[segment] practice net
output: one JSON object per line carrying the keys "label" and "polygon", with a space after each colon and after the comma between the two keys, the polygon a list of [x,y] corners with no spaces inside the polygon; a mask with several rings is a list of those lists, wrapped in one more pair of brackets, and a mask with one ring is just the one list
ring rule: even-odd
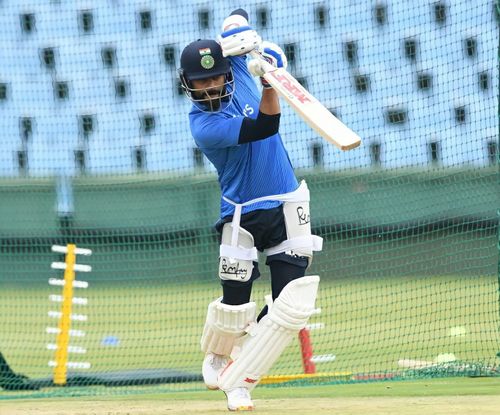
{"label": "practice net", "polygon": [[[186,44],[199,38],[215,38],[223,19],[241,4],[233,1],[18,1],[0,1],[0,353],[0,396],[70,393],[53,385],[83,386],[72,393],[108,393],[137,390],[202,390],[200,338],[208,304],[221,294],[217,273],[219,244],[213,226],[219,215],[220,194],[214,169],[195,146],[186,117],[190,107],[176,78],[180,52]],[[324,238],[324,250],[316,255],[309,273],[322,277],[317,305],[321,310],[279,360],[262,384],[285,385],[447,376],[499,376],[499,184],[498,41],[499,5],[490,0],[455,0],[384,1],[247,1],[245,5],[251,23],[264,39],[280,44],[288,57],[290,72],[340,119],[362,137],[361,147],[344,153],[322,140],[282,101],[281,133],[299,179],[306,179],[310,188],[313,232]],[[254,285],[253,298],[261,308],[270,289],[269,274],[261,257],[261,279]],[[76,245],[76,282],[65,268]],[[28,384],[39,391],[6,391]]]}

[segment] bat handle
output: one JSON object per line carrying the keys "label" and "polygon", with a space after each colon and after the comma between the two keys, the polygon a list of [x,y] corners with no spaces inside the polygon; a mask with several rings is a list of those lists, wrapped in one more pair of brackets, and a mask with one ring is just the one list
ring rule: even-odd
{"label": "bat handle", "polygon": [[276,70],[277,68],[270,64],[266,59],[258,50],[255,49],[249,52],[252,58],[257,59],[261,62],[262,62],[264,71],[266,73]]}

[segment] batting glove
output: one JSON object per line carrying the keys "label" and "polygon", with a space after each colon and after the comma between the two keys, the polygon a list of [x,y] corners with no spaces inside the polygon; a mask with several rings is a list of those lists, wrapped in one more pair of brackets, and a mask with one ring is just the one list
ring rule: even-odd
{"label": "batting glove", "polygon": [[[263,58],[274,68],[287,68],[287,59],[283,51],[279,46],[272,42],[264,41],[261,44],[258,50]],[[261,81],[262,86],[266,89],[271,88],[271,86],[263,77],[264,74],[269,71],[269,65],[267,65],[258,59],[254,59],[249,62],[248,67],[250,73],[254,76],[259,76]]]}
{"label": "batting glove", "polygon": [[262,42],[262,40],[255,30],[250,27],[247,18],[240,14],[233,14],[224,20],[222,28],[222,33],[219,35],[218,40],[222,48],[223,56],[234,56],[243,55],[259,47]]}

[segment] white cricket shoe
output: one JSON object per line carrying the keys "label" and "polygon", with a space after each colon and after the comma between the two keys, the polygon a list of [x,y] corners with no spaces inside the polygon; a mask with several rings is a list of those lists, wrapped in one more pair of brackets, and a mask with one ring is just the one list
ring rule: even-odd
{"label": "white cricket shoe", "polygon": [[227,406],[230,411],[253,411],[254,407],[250,394],[247,388],[241,387],[226,391],[223,392],[226,394],[227,400]]}
{"label": "white cricket shoe", "polygon": [[214,390],[219,389],[217,382],[218,375],[227,365],[231,359],[229,357],[212,353],[207,353],[203,361],[202,370],[203,379],[208,389]]}

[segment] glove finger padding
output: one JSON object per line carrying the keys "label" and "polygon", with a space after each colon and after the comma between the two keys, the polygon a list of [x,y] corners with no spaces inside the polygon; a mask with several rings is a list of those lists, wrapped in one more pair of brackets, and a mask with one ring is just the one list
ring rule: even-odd
{"label": "glove finger padding", "polygon": [[251,75],[257,77],[262,77],[265,73],[265,69],[263,63],[260,59],[253,59],[248,62],[248,69]]}
{"label": "glove finger padding", "polygon": [[236,56],[245,54],[259,47],[262,42],[262,40],[255,30],[250,27],[247,20],[242,15],[232,15],[224,20],[222,29],[223,31],[218,39],[223,52],[223,56]]}
{"label": "glove finger padding", "polygon": [[277,68],[282,68],[287,69],[287,60],[286,56],[281,48],[276,44],[268,41],[264,41],[260,44],[259,51],[264,58],[272,65]]}
{"label": "glove finger padding", "polygon": [[272,42],[264,41],[261,44],[258,50],[265,62],[261,59],[252,59],[248,64],[248,71],[254,76],[259,76],[261,81],[262,86],[266,89],[273,87],[262,77],[273,68],[281,68],[286,69],[287,65],[287,59],[284,53],[280,47]]}
{"label": "glove finger padding", "polygon": [[266,72],[266,70],[265,65],[269,66],[270,65],[260,59],[253,59],[248,62],[248,68],[249,72],[254,76],[259,77],[262,85],[266,90],[273,87],[266,81],[264,77],[263,77]]}

